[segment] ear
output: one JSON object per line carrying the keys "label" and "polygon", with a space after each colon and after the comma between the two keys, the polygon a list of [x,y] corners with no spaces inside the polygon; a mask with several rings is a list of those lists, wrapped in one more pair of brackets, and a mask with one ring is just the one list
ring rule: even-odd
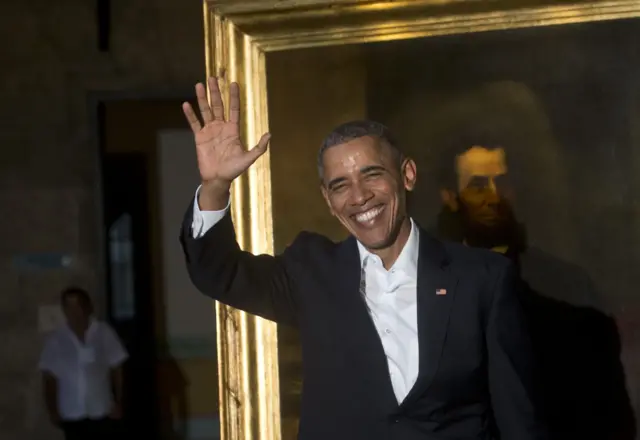
{"label": "ear", "polygon": [[415,163],[413,159],[408,158],[404,162],[402,166],[402,174],[403,184],[404,188],[408,191],[412,191],[415,187],[417,179],[417,168]]}
{"label": "ear", "polygon": [[322,195],[325,201],[326,202],[332,216],[335,216],[335,212],[332,207],[329,196],[329,192],[328,190],[322,182],[320,186]]}
{"label": "ear", "polygon": [[449,189],[443,188],[440,191],[440,193],[443,204],[453,211],[456,212],[459,208],[458,201],[455,192]]}

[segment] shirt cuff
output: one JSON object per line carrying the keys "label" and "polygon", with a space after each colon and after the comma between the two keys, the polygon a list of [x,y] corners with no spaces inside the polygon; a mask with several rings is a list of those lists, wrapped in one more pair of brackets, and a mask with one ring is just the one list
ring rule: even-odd
{"label": "shirt cuff", "polygon": [[208,230],[209,230],[225,217],[230,207],[230,199],[227,205],[223,210],[215,211],[201,211],[198,202],[198,197],[201,186],[199,186],[196,191],[194,202],[193,210],[192,233],[193,238],[197,239],[205,235]]}

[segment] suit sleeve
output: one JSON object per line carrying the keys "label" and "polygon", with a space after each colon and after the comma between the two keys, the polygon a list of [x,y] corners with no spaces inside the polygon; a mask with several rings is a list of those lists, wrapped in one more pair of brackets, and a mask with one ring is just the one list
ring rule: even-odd
{"label": "suit sleeve", "polygon": [[282,256],[257,255],[241,250],[236,240],[235,232],[230,215],[225,215],[214,225],[198,238],[194,238],[192,229],[194,208],[193,199],[183,221],[180,237],[190,278],[194,285],[204,294],[227,305],[276,322],[297,325],[297,309],[294,290],[286,262],[292,252],[289,248]]}
{"label": "suit sleeve", "polygon": [[486,332],[488,357],[489,388],[493,410],[501,440],[548,440],[546,426],[540,415],[534,382],[534,361],[530,337],[518,294],[518,283],[514,266],[509,263],[502,266],[494,280],[493,295]]}

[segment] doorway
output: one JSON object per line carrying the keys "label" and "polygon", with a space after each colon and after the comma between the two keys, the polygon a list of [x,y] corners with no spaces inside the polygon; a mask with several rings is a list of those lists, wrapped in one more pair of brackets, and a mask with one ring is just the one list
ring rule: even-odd
{"label": "doorway", "polygon": [[219,438],[218,415],[218,386],[215,335],[214,303],[195,292],[187,276],[181,272],[185,267],[177,241],[182,211],[187,205],[198,183],[193,140],[181,110],[182,99],[109,100],[101,103],[98,110],[102,174],[103,178],[104,230],[107,267],[107,319],[118,333],[129,351],[130,359],[125,365],[125,405],[128,416],[125,426],[129,434],[159,439],[194,440],[215,440]]}
{"label": "doorway", "polygon": [[107,319],[121,338],[130,356],[124,367],[124,384],[123,407],[125,418],[123,425],[128,435],[158,438],[158,413],[156,407],[157,397],[155,380],[157,355],[155,345],[152,291],[150,283],[151,277],[148,228],[149,220],[147,203],[148,197],[147,179],[148,171],[145,157],[140,154],[110,154],[103,157],[104,209],[104,226],[106,230],[107,249]]}

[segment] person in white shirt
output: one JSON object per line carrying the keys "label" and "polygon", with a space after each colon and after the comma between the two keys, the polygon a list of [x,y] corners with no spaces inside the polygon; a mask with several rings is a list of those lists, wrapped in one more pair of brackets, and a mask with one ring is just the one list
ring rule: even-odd
{"label": "person in white shirt", "polygon": [[66,440],[98,440],[111,438],[115,422],[122,418],[122,367],[128,355],[114,330],[107,324],[94,318],[91,299],[85,290],[73,286],[63,291],[61,297],[62,306],[66,319],[66,324],[57,329],[48,337],[40,358],[39,368],[42,372],[45,404],[52,423],[63,430]]}

